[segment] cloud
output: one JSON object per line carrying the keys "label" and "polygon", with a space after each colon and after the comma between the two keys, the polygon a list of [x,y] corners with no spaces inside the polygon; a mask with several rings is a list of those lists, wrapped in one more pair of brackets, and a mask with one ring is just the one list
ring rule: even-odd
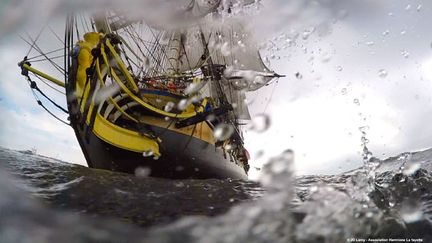
{"label": "cloud", "polygon": [[38,113],[23,111],[16,111],[0,106],[0,112],[3,116],[0,116],[0,146],[16,149],[25,149],[36,148],[40,154],[50,156],[70,162],[81,164],[85,164],[85,160],[83,156],[80,148],[74,136],[73,129],[59,122],[44,112]]}
{"label": "cloud", "polygon": [[[381,1],[344,1],[327,1],[333,10],[324,9],[330,17],[340,9],[347,10],[347,17],[340,20],[331,22],[330,34],[323,36],[315,32],[303,39],[301,34],[290,47],[283,49],[283,40],[270,50],[268,54],[281,58],[272,58],[272,69],[288,76],[279,80],[272,96],[272,85],[247,96],[251,100],[255,100],[251,108],[253,114],[259,114],[267,107],[267,112],[272,116],[272,127],[265,135],[246,133],[246,145],[253,150],[265,150],[269,155],[278,153],[284,149],[289,148],[296,150],[296,159],[297,169],[302,173],[334,173],[353,168],[362,164],[360,152],[362,150],[358,126],[369,125],[367,137],[370,141],[368,146],[375,156],[383,158],[406,151],[413,151],[432,147],[432,130],[428,124],[432,115],[425,107],[431,107],[432,78],[424,69],[425,63],[432,59],[431,45],[432,35],[426,26],[432,19],[427,10],[432,7],[429,2],[423,4],[418,12],[416,3],[412,3],[412,8],[407,11],[405,3],[392,4]],[[296,25],[285,21],[285,27],[280,23],[280,32]],[[379,69],[385,69],[388,73],[387,77],[380,77],[378,73]],[[259,166],[266,161],[267,155],[252,164]],[[303,78],[295,77],[298,71]],[[354,104],[355,99],[359,100],[359,105]],[[409,52],[408,56],[404,56],[404,51]],[[360,2],[366,6],[359,6]]]}

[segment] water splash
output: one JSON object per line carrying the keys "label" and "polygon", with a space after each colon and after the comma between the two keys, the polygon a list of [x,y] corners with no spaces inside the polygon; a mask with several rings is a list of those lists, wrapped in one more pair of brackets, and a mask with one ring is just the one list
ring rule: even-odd
{"label": "water splash", "polygon": [[94,104],[97,105],[108,100],[108,99],[116,94],[120,91],[120,87],[117,83],[113,83],[110,85],[106,86],[99,89],[96,94],[94,100]]}
{"label": "water splash", "polygon": [[421,168],[421,164],[419,163],[411,163],[407,165],[406,165],[404,169],[403,170],[403,174],[407,176],[413,175],[414,174]]}

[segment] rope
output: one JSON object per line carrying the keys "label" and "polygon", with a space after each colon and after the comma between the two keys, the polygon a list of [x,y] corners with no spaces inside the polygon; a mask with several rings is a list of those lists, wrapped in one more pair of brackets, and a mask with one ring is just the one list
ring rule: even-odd
{"label": "rope", "polygon": [[31,90],[34,97],[37,102],[38,105],[40,106],[53,117],[64,124],[70,126],[70,123],[64,121],[57,116],[53,113],[47,108],[46,108],[36,94],[32,88]]}
{"label": "rope", "polygon": [[54,87],[47,82],[42,79],[42,78],[35,74],[33,74],[33,75],[46,85],[50,88],[59,93],[63,95],[66,95],[66,93]]}
{"label": "rope", "polygon": [[193,136],[193,135],[195,132],[197,125],[198,124],[195,124],[191,133],[189,136],[188,140],[185,145],[183,149],[183,152],[186,150],[192,140]]}
{"label": "rope", "polygon": [[265,113],[270,102],[271,102],[275,89],[278,84],[279,78],[275,81],[275,85],[274,85],[272,90],[271,93],[271,94],[267,103],[264,109],[263,113]]}
{"label": "rope", "polygon": [[[37,85],[37,83],[30,78],[28,70],[22,68],[22,70],[21,74],[26,77],[30,85],[31,90],[32,88],[32,93],[34,89],[35,90],[37,91],[44,97],[59,109],[68,114],[69,112],[54,101],[50,98],[41,90],[39,88]],[[28,65],[31,63],[28,63],[26,58],[25,57],[22,63],[22,64],[27,63]],[[35,96],[39,105],[43,106],[40,100]],[[45,107],[43,108],[47,110],[47,108]],[[51,114],[52,114],[50,111],[48,112]]]}
{"label": "rope", "polygon": [[30,78],[29,75],[25,75],[27,78],[30,84],[30,88],[31,88],[37,91],[44,97],[54,105],[65,113],[68,114],[68,111],[62,107],[50,98],[41,90],[39,88],[37,85],[37,83]]}

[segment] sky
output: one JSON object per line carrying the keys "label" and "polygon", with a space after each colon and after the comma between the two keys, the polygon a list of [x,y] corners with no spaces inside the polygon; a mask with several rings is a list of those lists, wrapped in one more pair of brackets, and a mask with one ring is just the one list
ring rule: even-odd
{"label": "sky", "polygon": [[[263,113],[270,118],[271,125],[265,132],[245,131],[246,146],[252,156],[250,177],[255,178],[260,174],[259,170],[268,159],[287,149],[293,149],[296,155],[295,166],[297,174],[338,173],[361,166],[361,134],[358,127],[367,126],[366,136],[369,141],[367,146],[374,156],[384,158],[408,151],[416,151],[432,147],[432,127],[428,124],[432,117],[431,101],[432,87],[432,31],[429,25],[432,21],[432,3],[428,1],[355,0],[289,1],[262,1],[262,6],[254,18],[248,19],[249,28],[262,44],[265,60],[273,70],[286,76],[257,91],[248,94],[248,102],[255,121],[260,121]],[[37,105],[24,78],[20,74],[17,64],[27,53],[29,47],[16,36],[25,29],[36,29],[41,23],[22,13],[33,9],[29,7],[14,11],[0,6],[0,19],[6,18],[10,21],[0,25],[0,59],[3,69],[0,75],[0,146],[18,149],[36,148],[40,154],[55,157],[72,163],[85,164],[85,160],[71,129],[52,118]],[[65,106],[64,96],[55,92],[49,92],[57,101]],[[46,0],[42,5],[54,2]],[[48,49],[55,46],[41,46]],[[59,21],[54,26],[64,24]]]}

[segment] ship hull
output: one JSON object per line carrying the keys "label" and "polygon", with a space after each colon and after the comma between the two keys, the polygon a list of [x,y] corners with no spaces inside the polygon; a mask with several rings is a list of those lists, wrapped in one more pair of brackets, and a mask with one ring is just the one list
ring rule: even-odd
{"label": "ship hull", "polygon": [[[177,179],[189,178],[204,179],[211,178],[224,179],[228,178],[237,179],[248,179],[243,167],[224,157],[223,151],[213,145],[199,139],[182,134],[167,130],[161,137],[162,142],[160,147],[162,156],[156,160],[151,156],[145,157],[140,153],[125,150],[111,145],[98,138],[94,133],[90,132],[90,135],[86,135],[86,127],[80,130],[79,126],[75,126],[75,132],[88,163],[89,167],[114,171],[129,173],[134,173],[137,168],[148,168],[150,173],[149,176]],[[158,127],[151,127],[157,132],[162,132],[162,129]]]}

